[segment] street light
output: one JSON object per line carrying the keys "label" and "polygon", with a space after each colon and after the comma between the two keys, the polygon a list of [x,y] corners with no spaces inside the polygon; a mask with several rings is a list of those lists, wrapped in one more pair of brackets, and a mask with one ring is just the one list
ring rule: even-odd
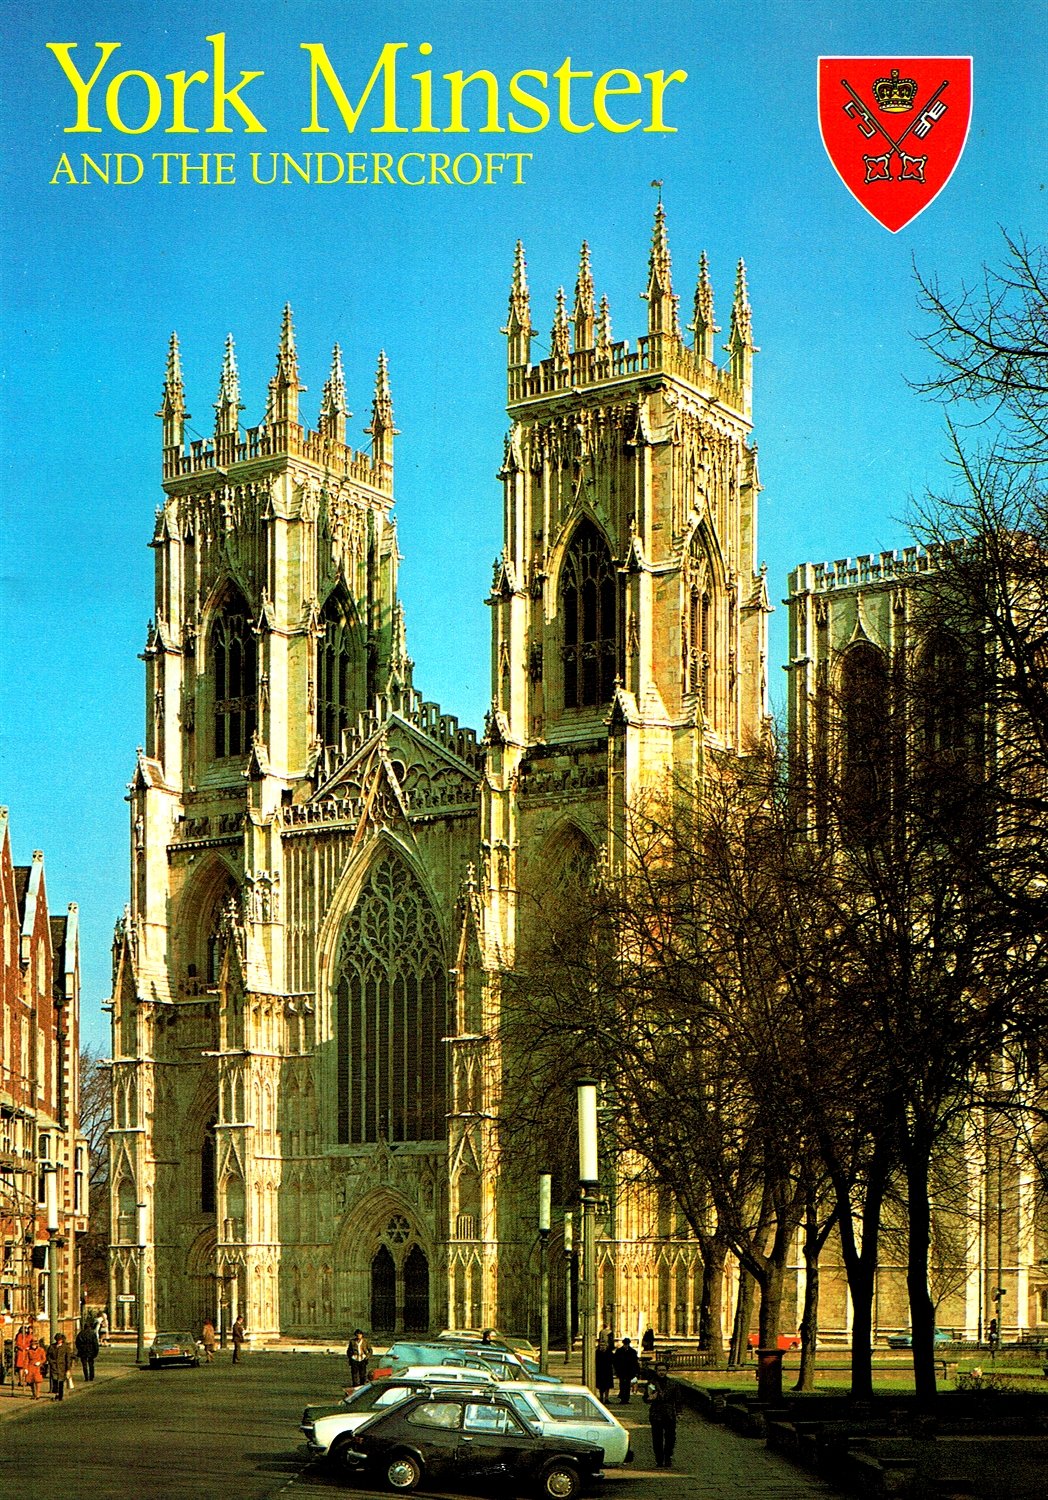
{"label": "street light", "polygon": [[48,1297],[49,1345],[53,1345],[58,1331],[59,1313],[58,1238],[59,1226],[58,1167],[57,1163],[44,1163],[45,1187],[46,1222],[49,1238],[47,1255],[48,1275]]}
{"label": "street light", "polygon": [[540,1371],[544,1374],[548,1373],[549,1335],[549,1290],[548,1241],[550,1229],[551,1199],[551,1174],[544,1173],[539,1175],[539,1215],[538,1219],[540,1270]]}
{"label": "street light", "polygon": [[147,1240],[147,1205],[140,1201],[137,1205],[137,1227],[138,1249],[137,1280],[137,1347],[136,1362],[140,1367],[144,1361],[144,1314],[145,1292],[145,1259]]}
{"label": "street light", "polygon": [[565,1365],[569,1362],[570,1356],[573,1351],[572,1284],[572,1263],[574,1250],[573,1235],[573,1214],[568,1210],[564,1215],[563,1240],[565,1263]]}
{"label": "street light", "polygon": [[581,1079],[577,1084],[580,1192],[582,1216],[582,1273],[580,1287],[582,1338],[582,1366],[583,1382],[595,1391],[596,1374],[595,1363],[597,1322],[596,1307],[596,1265],[595,1242],[598,1183],[597,1102],[597,1084],[595,1080]]}

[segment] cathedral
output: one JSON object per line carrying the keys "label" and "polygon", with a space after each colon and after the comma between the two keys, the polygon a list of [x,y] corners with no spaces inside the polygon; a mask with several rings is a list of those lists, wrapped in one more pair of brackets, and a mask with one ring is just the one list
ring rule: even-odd
{"label": "cathedral", "polygon": [[[503,978],[530,942],[523,888],[581,859],[613,858],[627,803],[674,775],[698,775],[709,753],[744,755],[766,732],[766,583],[756,561],[758,476],[751,432],[753,337],[744,266],[737,267],[724,362],[716,360],[713,294],[705,256],[700,258],[690,324],[682,330],[661,201],[655,216],[646,281],[647,327],[633,342],[613,340],[607,299],[596,300],[587,245],[583,244],[572,303],[557,293],[547,357],[532,362],[532,314],[523,247],[515,251],[506,327],[508,428],[501,468],[504,539],[491,586],[491,705],[481,737],[415,689],[397,578],[393,406],[386,358],[379,355],[366,453],[347,447],[346,379],[336,344],[314,431],[300,421],[300,381],[291,312],[286,307],[263,422],[245,429],[233,340],[225,348],[211,439],[190,441],[178,343],[172,336],[161,403],[163,500],[154,529],[155,613],[145,646],[146,725],[130,791],[131,890],[114,944],[111,1300],[118,1326],[134,1327],[140,1274],[147,1330],[243,1316],[253,1337],[324,1336],[360,1325],[388,1333],[451,1325],[523,1327],[530,1321],[536,1190],[499,1151],[498,1121],[514,1104],[500,1095],[499,1020]],[[699,1268],[693,1241],[667,1238],[643,1192],[623,1193],[598,1245],[601,1314],[619,1330],[649,1321],[680,1336],[697,1332]]]}

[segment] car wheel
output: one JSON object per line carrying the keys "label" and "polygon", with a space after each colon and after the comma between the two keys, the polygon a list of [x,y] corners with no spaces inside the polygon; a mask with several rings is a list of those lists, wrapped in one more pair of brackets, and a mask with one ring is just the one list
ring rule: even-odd
{"label": "car wheel", "polygon": [[351,1440],[346,1437],[331,1446],[328,1455],[330,1462],[344,1473],[359,1472],[359,1454],[355,1460],[350,1456],[353,1452]]}
{"label": "car wheel", "polygon": [[395,1454],[389,1461],[386,1470],[386,1478],[390,1488],[394,1491],[404,1493],[416,1489],[421,1480],[422,1472],[420,1463],[409,1453]]}
{"label": "car wheel", "polygon": [[540,1494],[550,1500],[574,1500],[581,1488],[580,1476],[574,1465],[564,1460],[552,1464],[544,1471],[541,1482]]}

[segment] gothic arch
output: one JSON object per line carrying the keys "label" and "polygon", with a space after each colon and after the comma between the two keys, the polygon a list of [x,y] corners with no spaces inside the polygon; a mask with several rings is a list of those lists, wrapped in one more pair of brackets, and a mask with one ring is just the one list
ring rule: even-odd
{"label": "gothic arch", "polygon": [[556,571],[557,581],[556,596],[559,625],[563,706],[565,710],[599,707],[612,700],[616,677],[621,674],[620,584],[608,537],[588,515],[580,517],[566,541]]}
{"label": "gothic arch", "polygon": [[442,1039],[447,1033],[447,942],[427,887],[393,841],[378,840],[342,921],[329,966],[328,1033],[334,1043],[334,1140],[345,1145],[444,1139],[446,1131],[446,1049]]}
{"label": "gothic arch", "polygon": [[239,898],[240,887],[237,873],[227,861],[218,855],[213,855],[192,876],[179,895],[171,927],[180,934],[184,967],[180,977],[193,989],[212,986],[218,983],[219,954],[218,929],[228,900]]}
{"label": "gothic arch", "polygon": [[[436,1321],[434,1244],[409,1201],[394,1189],[381,1186],[366,1196],[344,1215],[333,1244],[336,1321],[347,1327],[364,1326],[386,1333],[423,1332]],[[387,1320],[382,1314],[382,1307],[376,1305],[376,1263],[393,1315]],[[424,1297],[420,1296],[420,1282],[425,1275]]]}
{"label": "gothic arch", "polygon": [[717,540],[701,522],[693,531],[682,556],[681,585],[681,628],[682,690],[698,699],[705,721],[711,728],[720,729],[722,700],[726,686],[724,667],[732,642],[733,631],[725,609],[727,594],[723,560]]}
{"label": "gothic arch", "polygon": [[210,725],[209,750],[216,760],[242,756],[249,750],[257,722],[259,653],[254,616],[245,594],[230,578],[213,595],[202,621],[201,636],[202,648],[199,664],[206,701],[199,705],[198,723]]}
{"label": "gothic arch", "polygon": [[315,647],[315,715],[316,735],[323,743],[337,747],[342,732],[352,720],[356,706],[366,699],[366,648],[359,618],[342,584],[337,584],[329,593],[319,613],[318,622],[322,630]]}
{"label": "gothic arch", "polygon": [[891,786],[890,699],[891,683],[888,659],[884,651],[865,638],[854,639],[840,654],[835,669],[839,726],[837,736],[840,790],[843,814],[857,829],[870,827],[888,812]]}

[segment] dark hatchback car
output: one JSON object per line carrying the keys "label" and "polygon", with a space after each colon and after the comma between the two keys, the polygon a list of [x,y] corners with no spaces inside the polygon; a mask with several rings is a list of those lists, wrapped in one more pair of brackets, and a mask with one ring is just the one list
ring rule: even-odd
{"label": "dark hatchback car", "polygon": [[352,1434],[345,1457],[357,1456],[361,1465],[384,1477],[391,1490],[407,1493],[424,1483],[496,1482],[499,1496],[529,1491],[551,1500],[571,1500],[590,1482],[602,1476],[603,1450],[597,1444],[542,1434],[523,1421],[503,1395],[493,1392],[443,1390],[430,1392],[404,1402],[387,1413],[378,1414]]}
{"label": "dark hatchback car", "polygon": [[157,1333],[148,1351],[148,1360],[151,1370],[174,1364],[185,1364],[195,1367],[199,1365],[199,1352],[195,1340],[192,1335],[186,1332]]}

